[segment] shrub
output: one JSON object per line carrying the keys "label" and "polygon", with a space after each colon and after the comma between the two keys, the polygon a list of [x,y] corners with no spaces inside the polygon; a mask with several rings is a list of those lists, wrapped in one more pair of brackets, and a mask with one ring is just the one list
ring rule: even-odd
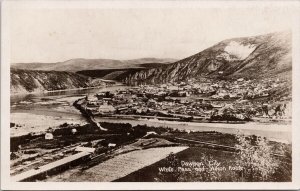
{"label": "shrub", "polygon": [[239,151],[237,158],[237,164],[243,167],[243,169],[241,172],[241,181],[268,181],[272,180],[274,174],[279,166],[279,161],[275,159],[272,153],[272,148],[268,142],[265,138],[255,136],[247,137],[243,135],[237,135],[238,144],[234,145]]}

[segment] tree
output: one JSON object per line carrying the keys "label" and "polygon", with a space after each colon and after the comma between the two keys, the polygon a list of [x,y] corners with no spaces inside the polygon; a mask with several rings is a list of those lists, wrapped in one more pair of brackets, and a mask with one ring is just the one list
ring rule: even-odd
{"label": "tree", "polygon": [[243,135],[237,135],[238,144],[234,145],[239,150],[237,164],[243,167],[243,170],[241,171],[242,181],[270,181],[276,170],[279,166],[279,162],[276,160],[272,154],[272,148],[266,139],[261,137],[253,136],[247,137]]}

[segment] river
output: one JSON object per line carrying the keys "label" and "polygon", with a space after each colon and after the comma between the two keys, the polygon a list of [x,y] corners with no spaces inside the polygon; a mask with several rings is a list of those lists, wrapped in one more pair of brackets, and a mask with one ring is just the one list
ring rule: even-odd
{"label": "river", "polygon": [[[97,92],[112,91],[119,89],[124,89],[129,86],[111,86],[111,87],[88,89],[72,90],[53,92],[35,94],[19,95],[11,95],[11,122],[24,124],[21,128],[11,128],[11,136],[18,136],[32,131],[33,132],[43,131],[49,127],[53,127],[65,122],[72,123],[85,123],[85,120],[79,112],[72,105],[75,100],[88,94],[96,94]],[[200,131],[216,131],[224,133],[233,133],[231,134],[241,133],[249,135],[253,134],[263,136],[273,140],[290,143],[292,138],[291,133],[291,125],[255,123],[237,124],[211,123],[203,123],[183,122],[146,120],[126,119],[113,119],[96,117],[96,120],[101,122],[124,123],[129,123],[133,125],[140,125],[163,126],[181,130]]]}
{"label": "river", "polygon": [[94,94],[98,92],[113,91],[120,89],[124,89],[130,87],[128,86],[124,86],[118,85],[120,86],[111,86],[100,88],[79,89],[66,90],[60,91],[55,91],[42,93],[24,94],[17,94],[11,95],[10,100],[11,104],[18,103],[16,102],[23,101],[31,101],[32,99],[45,98],[49,98],[59,96],[65,97],[66,96],[83,96],[89,94]]}

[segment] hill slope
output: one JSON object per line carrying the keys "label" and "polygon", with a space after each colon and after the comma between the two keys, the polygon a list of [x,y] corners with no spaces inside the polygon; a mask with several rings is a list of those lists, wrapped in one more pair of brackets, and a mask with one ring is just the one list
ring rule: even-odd
{"label": "hill slope", "polygon": [[88,87],[89,78],[70,72],[47,71],[37,71],[27,70],[15,69],[11,69],[11,89],[10,87],[11,94],[20,93],[40,92],[57,90],[70,89],[77,88]]}
{"label": "hill slope", "polygon": [[290,32],[281,32],[279,33],[274,33],[258,36],[241,38],[237,38],[225,40],[192,56],[178,61],[172,64],[156,68],[140,71],[128,76],[125,80],[128,83],[158,83],[187,80],[191,78],[206,77],[239,77],[260,78],[266,76],[273,76],[282,73],[291,74],[292,64],[292,56],[291,52],[292,47],[291,42],[292,36]]}

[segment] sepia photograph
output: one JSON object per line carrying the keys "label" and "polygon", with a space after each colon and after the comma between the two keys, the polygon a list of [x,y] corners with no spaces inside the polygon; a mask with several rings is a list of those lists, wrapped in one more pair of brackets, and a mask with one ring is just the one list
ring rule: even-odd
{"label": "sepia photograph", "polygon": [[[295,41],[299,40],[299,9],[300,1],[264,1],[260,2],[186,1],[48,1],[3,1],[1,7],[1,114],[1,180],[5,176],[6,189],[23,184],[27,186],[44,185],[43,189],[52,184],[105,183],[112,185],[127,183],[152,183],[197,183],[193,188],[201,189],[200,183],[215,183],[215,188],[222,189],[219,183],[245,183],[272,183],[270,188],[283,188],[274,183],[284,183],[289,189],[298,179],[294,170],[299,160],[296,141],[299,131],[295,130],[295,101],[297,66],[299,47]],[[89,189],[82,184],[78,189]]]}

